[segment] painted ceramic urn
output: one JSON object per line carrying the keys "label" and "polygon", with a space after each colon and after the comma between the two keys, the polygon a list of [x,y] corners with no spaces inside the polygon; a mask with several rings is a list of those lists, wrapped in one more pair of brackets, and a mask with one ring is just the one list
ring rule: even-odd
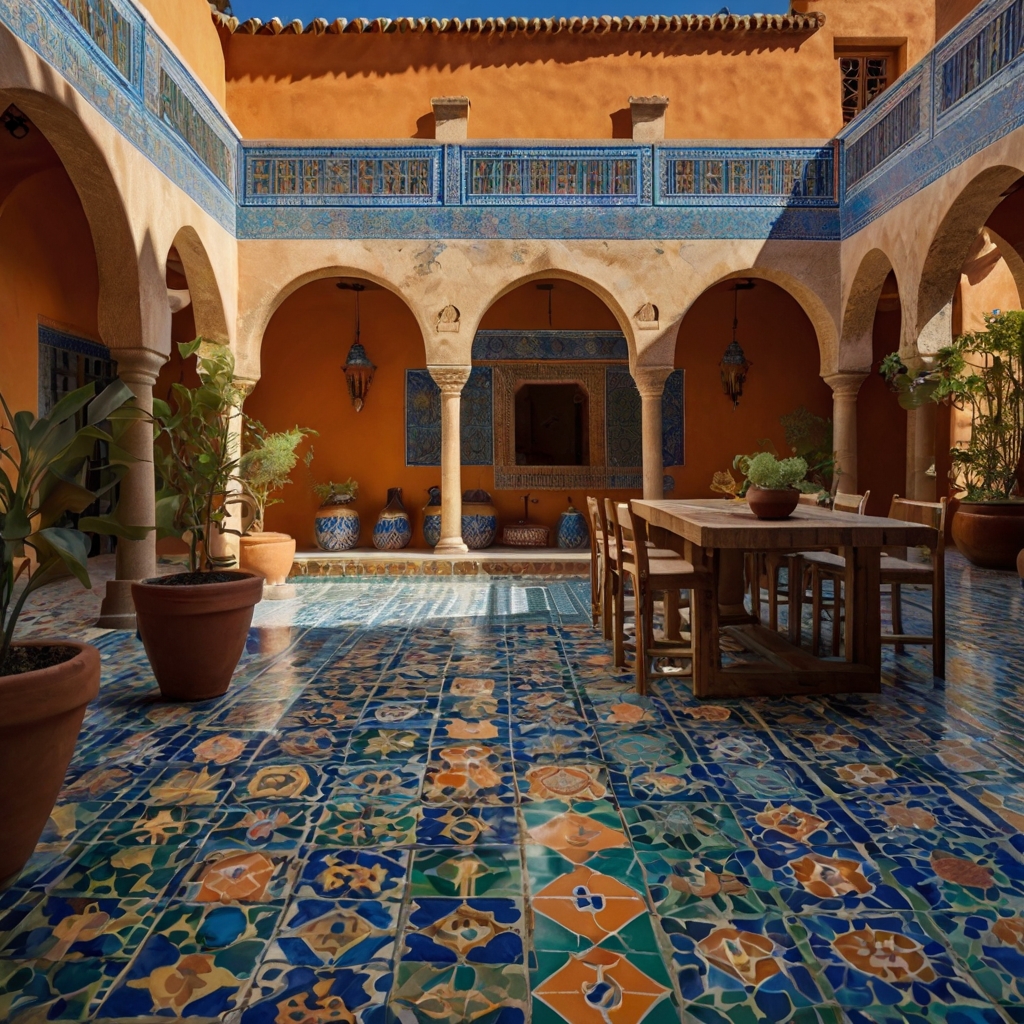
{"label": "painted ceramic urn", "polygon": [[423,509],[423,532],[425,541],[430,547],[434,547],[438,544],[441,534],[441,522],[442,504],[440,488],[435,486],[428,489],[429,499],[427,504]]}
{"label": "painted ceramic urn", "polygon": [[463,493],[462,504],[462,539],[469,549],[474,550],[486,548],[492,545],[497,535],[498,525],[497,511],[492,503],[491,496],[485,490],[469,490]]}
{"label": "painted ceramic urn", "polygon": [[590,540],[588,527],[585,515],[574,507],[570,495],[568,509],[561,514],[557,532],[557,544],[559,548],[572,550],[585,548],[589,546]]}
{"label": "painted ceramic urn", "polygon": [[412,527],[409,515],[402,502],[402,488],[389,488],[388,493],[388,503],[379,515],[373,531],[373,543],[376,548],[383,551],[391,551],[403,549],[410,543],[412,535]]}
{"label": "painted ceramic urn", "polygon": [[360,517],[358,512],[349,506],[355,497],[336,497],[320,507],[315,514],[314,528],[317,546],[326,551],[345,551],[354,548],[358,543],[360,532]]}

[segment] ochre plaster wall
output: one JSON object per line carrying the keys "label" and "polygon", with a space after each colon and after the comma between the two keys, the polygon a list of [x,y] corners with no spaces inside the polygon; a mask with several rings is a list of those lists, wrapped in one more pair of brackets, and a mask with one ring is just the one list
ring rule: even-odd
{"label": "ochre plaster wall", "polygon": [[880,0],[815,0],[809,7],[827,10],[826,26],[810,34],[724,32],[571,34],[567,32],[456,34],[231,35],[226,38],[228,114],[248,138],[433,138],[432,96],[467,95],[470,99],[469,138],[630,138],[629,95],[668,95],[666,137],[684,139],[829,138],[841,128],[839,69],[834,54],[835,37],[906,40],[909,65],[922,57],[934,39],[934,0],[901,0],[897,30],[891,4]]}
{"label": "ochre plaster wall", "polygon": [[142,6],[147,8],[153,20],[163,31],[198,78],[221,105],[225,106],[225,59],[218,32],[212,20],[208,0],[140,0]]}
{"label": "ochre plaster wall", "polygon": [[0,389],[12,410],[37,410],[38,382],[38,316],[43,316],[87,337],[97,336],[98,275],[91,233],[76,192],[63,167],[58,166],[40,172],[15,185],[0,206]]}
{"label": "ochre plaster wall", "polygon": [[672,497],[713,497],[710,486],[714,472],[731,468],[734,455],[757,452],[760,439],[770,438],[781,455],[788,454],[780,418],[803,405],[816,415],[832,418],[831,391],[819,375],[818,347],[812,325],[794,299],[772,283],[758,281],[753,291],[740,293],[738,339],[752,365],[738,406],[735,410],[721,387],[719,364],[732,335],[734,296],[731,281],[708,290],[693,306],[680,326],[675,366],[685,368],[685,467],[666,468],[677,480]]}

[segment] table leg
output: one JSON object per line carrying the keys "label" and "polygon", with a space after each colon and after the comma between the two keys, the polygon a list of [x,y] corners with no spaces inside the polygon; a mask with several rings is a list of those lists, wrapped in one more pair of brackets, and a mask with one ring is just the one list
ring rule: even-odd
{"label": "table leg", "polygon": [[757,620],[757,615],[753,616],[747,611],[744,601],[746,590],[744,580],[745,553],[740,550],[727,549],[715,552],[716,563],[720,566],[720,579],[716,584],[716,592],[718,596],[718,616],[721,624],[746,624]]}
{"label": "table leg", "polygon": [[714,681],[719,662],[719,591],[721,572],[719,552],[714,551],[704,555],[702,560],[705,569],[710,571],[712,583],[710,588],[698,587],[691,592],[691,632],[693,651],[692,670],[694,696],[698,698],[714,696]]}
{"label": "table leg", "polygon": [[879,580],[881,549],[872,547],[844,548],[846,564],[845,582],[846,632],[846,662],[871,667],[880,688],[881,650],[881,601]]}

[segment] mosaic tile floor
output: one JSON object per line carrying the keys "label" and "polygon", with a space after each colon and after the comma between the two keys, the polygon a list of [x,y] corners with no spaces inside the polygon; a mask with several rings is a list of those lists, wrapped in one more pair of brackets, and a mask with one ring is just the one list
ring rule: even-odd
{"label": "mosaic tile floor", "polygon": [[684,683],[662,684],[641,701],[590,626],[586,582],[573,580],[372,580],[305,583],[297,601],[261,604],[240,670],[227,697],[203,706],[162,704],[135,636],[90,631],[96,596],[52,589],[26,619],[26,632],[92,636],[104,655],[103,691],[89,713],[65,788],[33,861],[0,899],[0,1021],[222,1020],[250,1024],[463,1024],[665,1024],[669,1022],[1024,1022],[1024,689],[1021,591],[1014,576],[970,569],[954,555],[949,562],[949,680],[932,681],[927,653],[886,654],[887,685],[881,696],[697,704]]}

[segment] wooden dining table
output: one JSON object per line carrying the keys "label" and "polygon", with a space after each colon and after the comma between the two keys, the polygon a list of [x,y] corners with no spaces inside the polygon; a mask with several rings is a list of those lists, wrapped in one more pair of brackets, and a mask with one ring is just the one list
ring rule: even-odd
{"label": "wooden dining table", "polygon": [[[711,586],[692,591],[690,608],[693,645],[693,689],[696,697],[714,698],[881,691],[881,627],[880,560],[883,549],[935,544],[934,529],[900,520],[854,514],[801,505],[785,520],[761,520],[754,517],[745,501],[725,499],[688,500],[633,500],[634,511],[648,523],[649,537],[658,547],[669,547],[706,572]],[[751,612],[741,606],[745,552],[791,552],[833,549],[845,557],[845,651],[842,657],[820,658],[760,622],[759,608]],[[722,642],[747,654],[743,657],[722,657]]]}

